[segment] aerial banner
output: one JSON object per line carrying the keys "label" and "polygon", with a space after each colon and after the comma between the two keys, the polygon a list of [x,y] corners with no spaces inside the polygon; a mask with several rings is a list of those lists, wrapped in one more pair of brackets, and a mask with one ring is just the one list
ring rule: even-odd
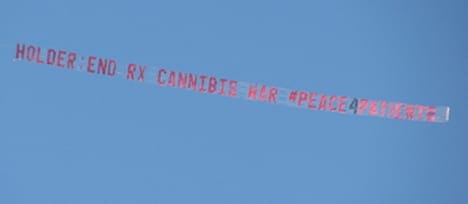
{"label": "aerial banner", "polygon": [[23,61],[83,72],[95,75],[103,75],[112,78],[119,78],[146,83],[152,83],[162,87],[170,87],[202,93],[249,100],[300,108],[316,111],[322,111],[362,116],[370,116],[391,119],[439,123],[448,122],[450,109],[446,106],[435,106],[386,101],[321,93],[308,90],[290,89],[269,85],[247,82],[207,75],[178,71],[165,68],[152,68],[148,66],[134,63],[121,64],[116,59],[98,57],[93,55],[86,56],[67,50],[50,48],[44,49],[36,45],[17,43],[15,51],[15,61]]}

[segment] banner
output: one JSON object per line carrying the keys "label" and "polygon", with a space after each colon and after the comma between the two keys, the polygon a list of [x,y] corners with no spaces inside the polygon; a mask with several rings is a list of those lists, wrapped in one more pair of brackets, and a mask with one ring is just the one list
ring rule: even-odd
{"label": "banner", "polygon": [[38,46],[17,43],[15,54],[15,60],[21,60],[39,64],[43,64],[55,67],[86,72],[90,74],[102,75],[113,78],[122,78],[147,83],[154,83],[162,87],[170,87],[188,90],[206,94],[210,94],[234,98],[241,98],[254,101],[283,105],[317,111],[322,111],[363,116],[371,116],[392,119],[427,122],[448,122],[450,109],[446,106],[432,106],[389,101],[336,95],[304,90],[294,90],[268,85],[247,82],[207,75],[176,71],[164,68],[152,69],[147,66],[133,63],[121,64],[114,59],[97,57],[93,55],[87,56],[71,51],[50,48],[44,49]]}

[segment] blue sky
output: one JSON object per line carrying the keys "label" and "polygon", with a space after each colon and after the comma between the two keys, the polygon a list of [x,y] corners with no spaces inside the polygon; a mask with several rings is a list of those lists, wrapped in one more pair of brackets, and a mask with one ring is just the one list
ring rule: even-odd
{"label": "blue sky", "polygon": [[[2,75],[0,84],[0,203],[87,203],[245,203],[468,203],[467,94],[464,89],[468,86],[468,18],[466,1],[424,1],[420,0],[390,1],[196,1],[100,2],[84,1],[5,1],[0,8],[0,23],[3,29],[0,45]],[[124,62],[134,62],[177,70],[333,94],[429,105],[448,105],[452,109],[450,122],[439,124],[361,117],[298,109],[196,93],[66,70],[38,64],[12,61],[17,42],[76,51],[80,53],[112,58]]]}

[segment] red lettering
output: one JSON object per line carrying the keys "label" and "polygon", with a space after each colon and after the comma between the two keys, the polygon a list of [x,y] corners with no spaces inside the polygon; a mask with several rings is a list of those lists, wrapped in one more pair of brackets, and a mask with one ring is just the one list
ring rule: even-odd
{"label": "red lettering", "polygon": [[234,80],[230,80],[232,81],[229,81],[229,86],[228,95],[231,97],[236,97],[237,95],[237,86],[238,82]]}
{"label": "red lettering", "polygon": [[68,55],[67,68],[72,68],[73,70],[74,66],[74,62],[76,61],[77,57],[76,53],[71,52],[70,51]]}
{"label": "red lettering", "polygon": [[139,66],[139,73],[138,80],[142,82],[144,82],[144,75],[147,68],[146,66]]}
{"label": "red lettering", "polygon": [[158,72],[158,74],[157,81],[160,86],[164,86],[165,85],[165,81],[162,80],[162,75],[167,73],[168,72],[164,69],[160,69]]}
{"label": "red lettering", "polygon": [[203,93],[204,92],[206,91],[205,85],[205,81],[207,77],[207,76],[202,75],[200,76],[201,82],[201,84],[199,88],[199,92]]}
{"label": "red lettering", "polygon": [[398,119],[402,119],[401,114],[401,109],[403,104],[401,103],[396,103],[395,105],[394,118]]}
{"label": "red lettering", "polygon": [[324,93],[321,97],[319,105],[319,108],[317,109],[322,110],[326,110],[327,98],[327,97]]}
{"label": "red lettering", "polygon": [[345,108],[344,110],[345,102],[347,99],[347,97],[345,96],[340,96],[339,99],[338,112],[342,113],[346,113],[346,112]]}
{"label": "red lettering", "polygon": [[356,112],[360,115],[362,114],[365,109],[368,109],[368,100],[366,99],[360,99],[359,101],[358,108],[358,112]]}
{"label": "red lettering", "polygon": [[389,118],[392,118],[401,119],[401,108],[402,104],[400,103],[390,103]]}
{"label": "red lettering", "polygon": [[385,101],[381,101],[381,111],[380,115],[381,117],[385,117],[387,110],[386,112],[387,106],[387,102]]}
{"label": "red lettering", "polygon": [[109,61],[108,70],[108,76],[115,76],[117,67],[116,61],[115,60],[111,60]]}
{"label": "red lettering", "polygon": [[45,62],[41,59],[41,49],[42,48],[38,47],[38,51],[36,57],[36,59],[37,63],[42,64]]}
{"label": "red lettering", "polygon": [[168,84],[167,82],[168,86],[170,86],[175,87],[176,85],[176,73],[175,71],[171,71],[169,75]]}
{"label": "red lettering", "polygon": [[418,105],[416,106],[418,110],[418,120],[422,120],[423,118],[424,106]]}
{"label": "red lettering", "polygon": [[197,81],[197,75],[195,75],[189,74],[189,81],[188,86],[189,90],[191,88],[195,91],[196,91]]}
{"label": "red lettering", "polygon": [[394,118],[394,114],[395,116],[394,112],[395,106],[394,108],[394,103],[390,102],[389,105],[389,111],[388,118]]}
{"label": "red lettering", "polygon": [[134,80],[134,74],[136,70],[137,66],[136,64],[129,64],[127,68],[127,73],[126,77],[127,81],[129,79]]}
{"label": "red lettering", "polygon": [[329,98],[328,106],[328,110],[332,112],[336,111],[337,109],[337,108],[333,106],[333,103],[337,100],[337,96],[334,96],[334,95]]}
{"label": "red lettering", "polygon": [[25,49],[25,45],[23,44],[17,44],[16,55],[16,59],[24,59]]}
{"label": "red lettering", "polygon": [[228,80],[224,79],[220,79],[221,85],[221,86],[220,90],[219,95],[223,95],[221,96],[225,95],[225,90],[224,92],[225,86],[225,82]]}
{"label": "red lettering", "polygon": [[308,103],[308,108],[311,109],[316,109],[316,106],[314,105],[315,101],[315,98],[317,94],[313,92],[311,92],[310,94],[309,92]]}
{"label": "red lettering", "polygon": [[99,74],[103,73],[101,74],[106,74],[107,66],[107,60],[99,58],[98,61],[98,68],[97,73]]}
{"label": "red lettering", "polygon": [[214,77],[210,77],[208,87],[208,93],[213,94],[211,93],[215,93],[217,88],[217,79]]}
{"label": "red lettering", "polygon": [[257,85],[255,85],[249,84],[248,93],[248,99],[250,99],[255,100],[257,95]]}
{"label": "red lettering", "polygon": [[271,103],[276,103],[276,98],[278,93],[278,89],[275,87],[270,87],[269,92],[269,97],[268,101]]}
{"label": "red lettering", "polygon": [[297,107],[302,107],[302,103],[306,101],[308,97],[308,96],[307,92],[303,91],[300,91],[299,94],[298,102],[297,103]]}
{"label": "red lettering", "polygon": [[187,78],[185,73],[179,72],[178,75],[178,87],[181,88],[186,88],[187,82]]}
{"label": "red lettering", "polygon": [[430,106],[426,108],[426,121],[431,122],[435,122],[436,118],[436,108],[432,106]]}
{"label": "red lettering", "polygon": [[35,51],[36,51],[35,47],[31,45],[29,47],[28,45],[27,52],[27,60],[31,62],[32,61],[34,60]]}
{"label": "red lettering", "polygon": [[415,108],[413,105],[406,104],[406,109],[405,113],[406,111],[405,117],[406,115],[406,119],[410,120],[414,120],[414,116]]}
{"label": "red lettering", "polygon": [[95,70],[92,69],[93,65],[94,67],[94,62],[96,59],[96,57],[94,56],[90,56],[88,59],[88,61],[87,72],[91,73],[95,73]]}
{"label": "red lettering", "polygon": [[297,97],[297,91],[295,91],[291,90],[289,96],[289,101],[292,102],[296,101]]}
{"label": "red lettering", "polygon": [[56,55],[56,51],[53,49],[48,49],[47,56],[47,63],[48,65],[52,65],[55,64]]}
{"label": "red lettering", "polygon": [[370,107],[368,113],[368,114],[372,116],[376,116],[378,113],[378,102],[376,101],[370,101]]}
{"label": "red lettering", "polygon": [[57,62],[57,66],[60,67],[64,67],[64,63],[63,65],[62,63],[64,59],[64,55],[67,53],[65,51],[61,50],[58,52]]}
{"label": "red lettering", "polygon": [[263,85],[260,92],[259,100],[262,101],[266,101],[267,99],[267,92],[266,88],[267,89],[265,85]]}

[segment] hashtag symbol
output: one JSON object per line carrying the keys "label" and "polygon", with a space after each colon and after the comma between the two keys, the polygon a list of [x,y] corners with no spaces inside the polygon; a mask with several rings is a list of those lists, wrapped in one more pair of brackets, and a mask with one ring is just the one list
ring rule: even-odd
{"label": "hashtag symbol", "polygon": [[291,91],[289,97],[289,101],[291,102],[295,102],[297,97],[297,91]]}

